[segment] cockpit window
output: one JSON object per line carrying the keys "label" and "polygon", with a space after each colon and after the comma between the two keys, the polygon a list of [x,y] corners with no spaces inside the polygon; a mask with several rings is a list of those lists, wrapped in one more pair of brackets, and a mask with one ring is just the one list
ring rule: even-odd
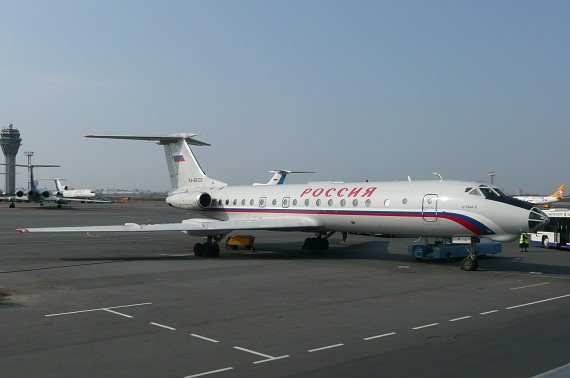
{"label": "cockpit window", "polygon": [[483,194],[485,198],[499,197],[500,195],[490,188],[486,187],[481,187],[480,189]]}
{"label": "cockpit window", "polygon": [[467,187],[465,190],[465,192],[469,192],[472,188],[473,187]]}
{"label": "cockpit window", "polygon": [[498,196],[507,196],[507,194],[506,194],[498,188],[497,189],[496,187],[492,189],[500,195]]}
{"label": "cockpit window", "polygon": [[481,196],[481,191],[480,193],[479,189],[475,188],[469,192],[469,195],[477,196]]}
{"label": "cockpit window", "polygon": [[480,189],[483,194],[485,198],[486,198],[494,197],[499,196],[489,188],[480,188]]}

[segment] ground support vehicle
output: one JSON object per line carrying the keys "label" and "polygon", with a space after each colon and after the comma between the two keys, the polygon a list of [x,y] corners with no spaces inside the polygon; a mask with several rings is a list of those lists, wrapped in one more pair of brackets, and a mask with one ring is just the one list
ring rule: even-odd
{"label": "ground support vehicle", "polygon": [[[437,241],[434,243],[408,245],[408,255],[414,257],[418,260],[444,260],[448,261],[457,258],[463,258],[469,255],[472,246],[463,240],[469,238],[454,238],[449,240]],[[476,244],[477,255],[482,256],[502,253],[502,247],[501,243],[484,240]]]}
{"label": "ground support vehicle", "polygon": [[549,223],[543,227],[543,229],[534,233],[530,234],[530,241],[531,245],[542,246],[546,248],[559,248],[570,249],[570,209],[550,209],[543,212],[549,217]]}

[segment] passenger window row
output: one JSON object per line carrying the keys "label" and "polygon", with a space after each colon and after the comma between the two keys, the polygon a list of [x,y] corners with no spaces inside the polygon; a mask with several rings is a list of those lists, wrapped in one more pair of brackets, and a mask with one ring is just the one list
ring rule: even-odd
{"label": "passenger window row", "polygon": [[[238,199],[229,200],[231,199],[213,199],[211,204],[215,207],[221,207],[225,204],[227,207],[231,204],[235,206],[239,203],[244,207],[248,202],[250,206],[255,206],[257,202],[253,199],[247,200],[242,198],[240,202]],[[287,197],[284,197],[281,203],[284,207],[289,207],[289,203],[294,206],[300,206],[304,205],[306,207],[311,206],[311,200],[307,198],[303,200],[294,199],[290,203]],[[363,203],[365,207],[371,207],[371,200],[367,199],[363,202],[356,199],[347,202],[344,198],[339,201],[340,206],[343,207],[350,206],[357,207]],[[319,207],[327,206],[332,208],[335,204],[335,200],[331,199],[326,200],[318,199],[314,202],[314,206]],[[266,198],[262,197],[257,204],[260,207],[265,207],[267,202]],[[384,207],[390,207],[390,200],[387,199],[383,201]],[[277,206],[277,199],[271,199],[271,206]],[[403,197],[401,203],[405,205],[408,203],[408,199]]]}

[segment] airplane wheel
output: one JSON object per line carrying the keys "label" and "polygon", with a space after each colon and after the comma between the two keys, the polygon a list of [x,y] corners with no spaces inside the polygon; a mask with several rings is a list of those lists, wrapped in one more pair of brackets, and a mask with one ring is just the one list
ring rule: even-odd
{"label": "airplane wheel", "polygon": [[328,239],[324,239],[322,238],[320,239],[316,239],[316,249],[321,250],[327,250],[329,246],[329,242]]}
{"label": "airplane wheel", "polygon": [[198,246],[198,255],[196,256],[207,257],[218,257],[220,253],[220,248],[218,244],[206,243],[202,244],[201,243],[199,248]]}
{"label": "airplane wheel", "polygon": [[306,238],[303,245],[302,249],[312,249],[313,239],[314,238]]}
{"label": "airplane wheel", "polygon": [[211,257],[219,257],[220,253],[220,248],[218,244],[213,244],[211,248]]}
{"label": "airplane wheel", "polygon": [[200,243],[196,243],[194,246],[194,252],[195,256],[200,257],[204,256],[203,255],[203,251],[204,249],[202,244]]}
{"label": "airplane wheel", "polygon": [[461,269],[465,270],[466,271],[473,271],[477,270],[478,266],[478,261],[473,259],[469,257],[467,257],[461,261]]}
{"label": "airplane wheel", "polygon": [[15,204],[13,203],[12,202],[9,206],[9,208],[15,208]]}

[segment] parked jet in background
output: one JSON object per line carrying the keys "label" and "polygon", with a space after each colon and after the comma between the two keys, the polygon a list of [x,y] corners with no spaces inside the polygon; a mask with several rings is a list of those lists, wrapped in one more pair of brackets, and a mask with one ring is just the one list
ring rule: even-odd
{"label": "parked jet in background", "polygon": [[65,180],[60,178],[56,178],[52,180],[54,180],[56,187],[56,192],[54,192],[54,195],[65,198],[89,199],[96,197],[96,193],[90,189],[74,189],[70,188],[66,185],[61,185],[61,180]]}
{"label": "parked jet in background", "polygon": [[223,182],[207,177],[188,145],[208,146],[195,138],[198,134],[181,133],[165,136],[146,136],[90,135],[86,137],[154,141],[163,146],[173,190],[165,200],[170,206],[190,210],[195,216],[180,223],[160,224],[140,224],[128,223],[124,225],[106,226],[29,228],[17,229],[21,232],[182,231],[190,235],[205,236],[207,242],[194,244],[195,256],[216,257],[221,252],[218,243],[226,234],[236,230],[304,231],[314,233],[314,237],[305,239],[304,249],[328,249],[328,238],[336,232],[352,232],[441,237],[463,236],[471,238],[472,246],[469,256],[461,262],[463,270],[476,270],[478,266],[475,244],[481,236],[496,241],[513,241],[523,232],[531,232],[548,222],[548,216],[530,204],[507,196],[497,188],[470,181],[441,181],[373,182],[339,183],[329,182],[290,185],[230,186]]}
{"label": "parked jet in background", "polygon": [[112,201],[104,200],[98,200],[91,198],[81,198],[65,197],[57,192],[53,192],[45,188],[38,187],[38,181],[34,179],[34,168],[39,167],[59,167],[59,165],[25,165],[15,164],[15,166],[22,167],[27,167],[30,173],[30,178],[29,189],[17,189],[15,194],[16,195],[7,199],[10,203],[10,208],[15,208],[15,202],[30,202],[39,203],[42,207],[44,202],[51,202],[56,203],[58,208],[60,208],[65,204],[72,202],[89,203],[109,203]]}
{"label": "parked jet in background", "polygon": [[29,169],[30,178],[29,189],[25,189],[21,188],[16,190],[14,197],[8,198],[10,204],[10,208],[15,208],[15,202],[34,202],[38,203],[43,204],[44,201],[54,201],[57,199],[52,196],[50,191],[46,188],[38,188],[38,181],[34,179],[34,171],[33,171],[35,167],[59,167],[59,165],[25,165],[15,164],[15,166],[20,167],[25,167]]}
{"label": "parked jet in background", "polygon": [[548,196],[514,196],[514,198],[531,203],[537,205],[543,205],[552,203],[560,201],[564,199],[565,184],[562,184],[554,193]]}
{"label": "parked jet in background", "polygon": [[268,171],[274,173],[273,177],[267,182],[269,183],[255,183],[252,185],[282,185],[284,182],[287,175],[293,173],[314,173],[316,172],[308,171],[298,171],[282,170],[276,169],[278,170],[274,170]]}

